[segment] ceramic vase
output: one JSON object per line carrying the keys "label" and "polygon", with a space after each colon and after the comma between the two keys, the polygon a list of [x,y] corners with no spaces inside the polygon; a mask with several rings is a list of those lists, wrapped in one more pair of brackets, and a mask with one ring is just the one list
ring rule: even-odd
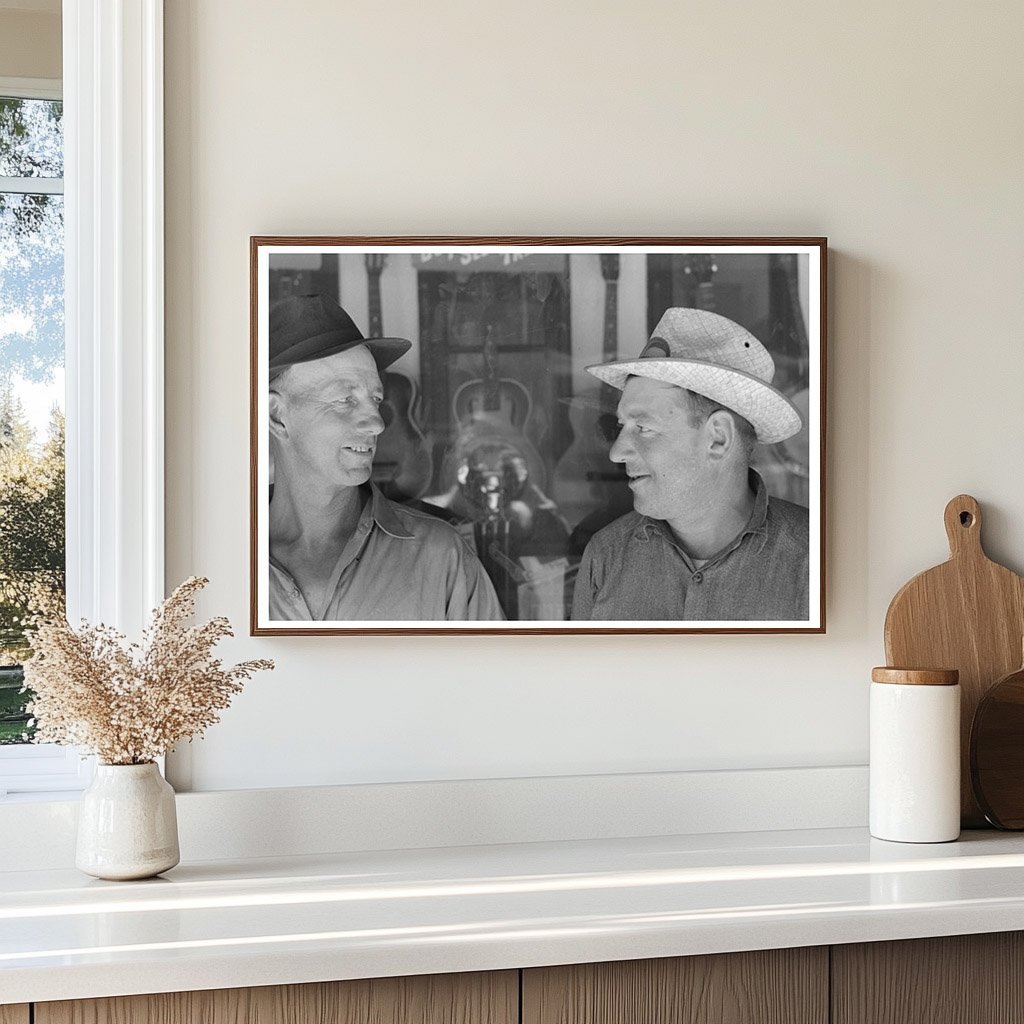
{"label": "ceramic vase", "polygon": [[76,865],[83,872],[98,878],[113,880],[125,880],[152,877],[175,866],[180,860],[174,791],[161,775],[156,763],[136,765],[97,765],[94,780],[81,797],[77,840]]}

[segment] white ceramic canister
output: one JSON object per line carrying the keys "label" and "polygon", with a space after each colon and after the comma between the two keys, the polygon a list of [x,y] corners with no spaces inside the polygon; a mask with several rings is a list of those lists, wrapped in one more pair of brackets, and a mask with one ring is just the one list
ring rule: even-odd
{"label": "white ceramic canister", "polygon": [[947,842],[958,838],[960,831],[960,689],[957,670],[874,668],[872,674],[870,705],[870,833],[877,839],[911,843]]}

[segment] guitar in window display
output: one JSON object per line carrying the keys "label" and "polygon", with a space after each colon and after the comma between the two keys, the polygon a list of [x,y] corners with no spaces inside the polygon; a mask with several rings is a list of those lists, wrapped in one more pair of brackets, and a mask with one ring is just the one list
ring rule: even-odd
{"label": "guitar in window display", "polygon": [[[380,410],[385,426],[384,432],[378,437],[372,472],[373,481],[385,496],[397,501],[413,501],[422,497],[429,490],[433,475],[433,463],[430,447],[418,422],[417,412],[419,397],[414,380],[396,370],[387,370],[381,374],[384,397]],[[368,253],[365,257],[368,284],[369,338],[384,337],[380,281],[388,259],[385,254]]]}
{"label": "guitar in window display", "polygon": [[484,374],[460,384],[452,397],[451,414],[454,426],[452,438],[441,464],[442,494],[428,498],[428,502],[472,521],[476,551],[492,581],[507,615],[521,617],[520,596],[523,586],[529,588],[531,573],[525,566],[563,554],[569,530],[551,500],[543,493],[544,462],[526,432],[534,405],[529,392],[520,381],[499,373],[498,349],[493,326],[484,316],[477,327],[483,335],[480,346]]}
{"label": "guitar in window display", "polygon": [[807,327],[799,292],[797,261],[791,254],[772,254],[769,258],[769,308],[767,320],[763,322],[765,342],[774,359],[776,370],[773,384],[789,399],[800,414],[802,425],[800,432],[775,445],[757,447],[752,465],[761,475],[770,494],[809,507],[810,501],[810,396],[808,374],[809,364]]}
{"label": "guitar in window display", "polygon": [[716,303],[714,293],[714,275],[718,269],[714,255],[706,254],[696,254],[686,258],[683,268],[684,275],[694,277],[694,307],[700,309],[712,312],[716,312]]}

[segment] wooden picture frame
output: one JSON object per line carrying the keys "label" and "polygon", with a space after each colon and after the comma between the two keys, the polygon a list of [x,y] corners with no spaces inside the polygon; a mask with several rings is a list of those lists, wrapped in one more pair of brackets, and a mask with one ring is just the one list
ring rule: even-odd
{"label": "wooden picture frame", "polygon": [[[825,631],[825,425],[827,246],[825,238],[601,237],[251,237],[251,323],[251,635],[622,633],[821,633]],[[334,366],[359,363],[366,404],[356,442],[342,424],[358,397],[337,397]],[[774,437],[761,405],[787,420],[785,439],[752,447],[749,485],[731,505],[723,499],[755,437]],[[701,447],[700,487],[681,476],[678,428]],[[680,394],[693,375],[726,388],[691,408]],[[321,326],[295,346],[313,305],[316,317],[346,318],[352,337]],[[619,388],[586,370],[613,361],[637,362]],[[404,338],[410,345],[397,361],[383,366],[378,338]],[[663,405],[653,432],[645,422],[648,396]],[[708,550],[711,538],[738,526],[738,535],[719,550]],[[757,426],[731,413],[742,392]],[[337,501],[355,518],[332,520]],[[694,522],[705,545],[690,544]],[[745,361],[767,350],[768,364]],[[668,459],[652,470],[645,459]]]}

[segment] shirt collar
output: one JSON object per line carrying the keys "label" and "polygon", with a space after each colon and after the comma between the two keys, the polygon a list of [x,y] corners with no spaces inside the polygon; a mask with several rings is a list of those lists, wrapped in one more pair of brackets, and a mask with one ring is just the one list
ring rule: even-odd
{"label": "shirt collar", "polygon": [[767,532],[766,522],[768,507],[768,491],[761,477],[754,469],[749,469],[748,478],[751,486],[755,492],[755,502],[748,522],[741,536],[750,533],[760,534],[766,536]]}
{"label": "shirt collar", "polygon": [[414,534],[410,533],[398,514],[399,506],[385,497],[374,483],[370,482],[371,499],[364,508],[362,516],[372,518],[373,522],[385,532],[396,539],[414,539]]}
{"label": "shirt collar", "polygon": [[[730,547],[748,534],[761,535],[763,543],[767,536],[767,528],[768,492],[760,475],[754,469],[748,469],[748,481],[755,494],[755,498],[751,513],[745,526]],[[670,529],[664,521],[652,519],[646,516],[641,516],[633,535],[637,539],[648,541],[652,532],[667,532],[667,537],[672,538]]]}

